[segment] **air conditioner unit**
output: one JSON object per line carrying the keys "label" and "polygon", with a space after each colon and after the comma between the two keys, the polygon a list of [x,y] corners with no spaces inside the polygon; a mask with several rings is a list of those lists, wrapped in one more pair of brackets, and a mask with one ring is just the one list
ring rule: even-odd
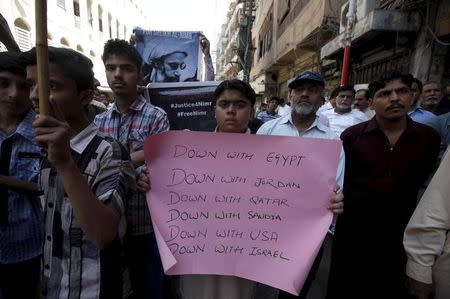
{"label": "air conditioner unit", "polygon": [[[356,0],[356,19],[355,21],[357,22],[365,17],[376,8],[378,8],[380,4],[380,0]],[[348,1],[341,7],[340,20],[340,33],[344,32],[346,28],[347,22],[347,15],[349,8],[349,3]]]}

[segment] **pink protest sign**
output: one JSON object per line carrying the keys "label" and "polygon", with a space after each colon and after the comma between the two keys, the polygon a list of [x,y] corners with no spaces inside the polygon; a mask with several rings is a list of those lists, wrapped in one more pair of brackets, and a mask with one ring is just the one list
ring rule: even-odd
{"label": "pink protest sign", "polygon": [[325,236],[332,219],[332,213],[327,209],[335,182],[340,150],[340,141],[309,138],[212,133],[183,131],[171,131],[150,137],[145,142],[145,157],[149,168],[152,190],[146,195],[165,272],[170,275],[193,274],[210,274],[233,275],[264,283],[291,293],[298,294]]}

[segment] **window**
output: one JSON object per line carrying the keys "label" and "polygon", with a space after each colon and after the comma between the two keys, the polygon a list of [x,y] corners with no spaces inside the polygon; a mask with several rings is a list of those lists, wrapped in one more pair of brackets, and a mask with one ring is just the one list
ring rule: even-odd
{"label": "window", "polygon": [[14,28],[15,38],[18,45],[21,51],[27,51],[31,49],[32,47],[31,36],[30,27],[21,19],[16,19],[14,22]]}
{"label": "window", "polygon": [[74,15],[80,17],[80,7],[78,2],[76,1],[74,1],[73,4],[74,11]]}
{"label": "window", "polygon": [[109,38],[111,39],[113,38],[112,33],[112,17],[110,13],[108,13],[108,24],[109,34]]}
{"label": "window", "polygon": [[47,40],[48,46],[53,46],[53,39],[51,35],[49,33],[47,36]]}
{"label": "window", "polygon": [[82,46],[81,45],[77,45],[77,49],[76,47],[77,51],[78,51],[82,53],[84,53],[84,50]]}
{"label": "window", "polygon": [[103,32],[103,21],[102,23],[103,10],[101,6],[102,5],[98,5],[98,17],[99,31],[102,32]]}
{"label": "window", "polygon": [[71,47],[70,46],[70,45],[67,39],[65,38],[61,38],[60,42],[62,46],[62,47],[67,48]]}
{"label": "window", "polygon": [[80,10],[79,3],[76,1],[74,1],[73,4],[74,13],[74,17],[75,27],[80,28]]}
{"label": "window", "polygon": [[57,5],[62,8],[65,9],[65,0],[57,0]]}
{"label": "window", "polygon": [[291,1],[289,0],[285,0],[281,1],[278,1],[278,17],[277,15],[278,24],[281,24],[284,20],[288,14],[290,10],[291,6]]}
{"label": "window", "polygon": [[90,1],[88,1],[87,6],[88,4],[87,9],[87,11],[88,21],[91,27],[93,27],[93,17],[92,6],[92,2]]}

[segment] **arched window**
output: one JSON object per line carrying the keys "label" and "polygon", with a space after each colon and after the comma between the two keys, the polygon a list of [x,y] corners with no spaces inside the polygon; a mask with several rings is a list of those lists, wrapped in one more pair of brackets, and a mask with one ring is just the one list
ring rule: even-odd
{"label": "arched window", "polygon": [[53,46],[54,44],[52,35],[49,33],[48,32],[47,37],[48,46]]}
{"label": "arched window", "polygon": [[76,48],[76,50],[82,53],[84,53],[84,50],[82,46],[78,44]]}
{"label": "arched window", "polygon": [[109,38],[111,39],[113,38],[112,33],[112,17],[110,13],[108,13],[108,20],[109,34]]}
{"label": "arched window", "polygon": [[14,29],[15,37],[17,44],[18,44],[21,51],[26,51],[31,49],[32,48],[31,35],[30,28],[29,26],[24,19],[20,18],[19,18],[14,21]]}
{"label": "arched window", "polygon": [[61,38],[60,42],[63,48],[64,47],[69,48],[70,46],[70,44],[67,39],[63,37],[64,38]]}
{"label": "arched window", "polygon": [[103,9],[101,5],[99,3],[98,8],[98,19],[99,31],[102,32],[103,32],[103,23],[102,19],[103,15]]}

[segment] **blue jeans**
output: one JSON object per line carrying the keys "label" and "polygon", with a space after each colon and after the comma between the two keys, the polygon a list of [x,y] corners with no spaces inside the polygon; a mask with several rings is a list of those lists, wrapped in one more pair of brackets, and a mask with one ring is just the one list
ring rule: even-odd
{"label": "blue jeans", "polygon": [[153,232],[149,234],[134,236],[129,236],[126,241],[125,247],[127,258],[127,263],[129,268],[131,281],[133,290],[133,299],[164,299],[163,293],[164,273],[156,241],[155,235]]}

